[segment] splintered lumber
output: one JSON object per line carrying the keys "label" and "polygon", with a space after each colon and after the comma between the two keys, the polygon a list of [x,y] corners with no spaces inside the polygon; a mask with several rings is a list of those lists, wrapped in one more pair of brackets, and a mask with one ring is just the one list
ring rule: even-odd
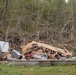
{"label": "splintered lumber", "polygon": [[33,41],[30,43],[29,43],[26,45],[22,47],[22,54],[25,54],[28,50],[28,49],[32,47],[33,44],[37,44],[39,46],[44,48],[48,48],[48,49],[56,52],[59,53],[63,54],[63,56],[72,56],[72,53],[70,52],[66,49],[61,49],[50,45],[37,42]]}
{"label": "splintered lumber", "polygon": [[34,44],[34,42],[30,42],[32,43],[29,43],[26,45],[22,47],[22,54],[25,54],[30,47],[32,47],[32,44]]}

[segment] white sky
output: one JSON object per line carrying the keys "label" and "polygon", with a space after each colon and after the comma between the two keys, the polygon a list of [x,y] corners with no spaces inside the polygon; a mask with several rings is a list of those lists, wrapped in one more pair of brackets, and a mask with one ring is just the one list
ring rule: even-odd
{"label": "white sky", "polygon": [[66,0],[67,3],[69,0]]}

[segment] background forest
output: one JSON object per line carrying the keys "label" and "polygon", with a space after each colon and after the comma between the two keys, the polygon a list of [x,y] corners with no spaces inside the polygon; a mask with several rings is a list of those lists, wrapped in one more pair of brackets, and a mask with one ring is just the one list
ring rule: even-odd
{"label": "background forest", "polygon": [[67,48],[67,49],[72,51],[76,51],[76,0],[70,0],[67,2],[64,0],[0,0],[0,40],[2,40],[10,42],[12,47],[16,48],[16,46],[21,46],[27,43],[28,42],[33,40],[49,44],[62,48]]}

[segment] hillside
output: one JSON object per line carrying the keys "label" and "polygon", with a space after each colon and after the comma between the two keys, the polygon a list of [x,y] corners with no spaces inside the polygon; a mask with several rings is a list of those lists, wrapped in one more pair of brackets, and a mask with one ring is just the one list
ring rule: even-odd
{"label": "hillside", "polygon": [[76,50],[76,24],[75,26],[76,22],[76,1],[74,0],[69,0],[69,1],[67,4],[65,0],[42,0],[44,1],[40,0],[0,0],[0,40],[9,41],[12,47],[16,48],[16,46],[20,46],[25,44],[30,41],[34,40],[40,42],[38,41],[54,45],[55,46],[63,48],[66,47],[67,49],[75,52]]}

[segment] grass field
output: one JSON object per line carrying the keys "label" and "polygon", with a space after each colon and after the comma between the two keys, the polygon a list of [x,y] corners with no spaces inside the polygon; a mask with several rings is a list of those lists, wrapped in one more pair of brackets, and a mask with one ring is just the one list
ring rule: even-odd
{"label": "grass field", "polygon": [[45,67],[33,66],[29,66],[21,67],[17,66],[5,65],[1,65],[0,63],[0,75],[76,75],[76,65],[72,66],[74,65],[70,66],[68,65],[66,66],[67,65],[63,66],[55,66]]}

